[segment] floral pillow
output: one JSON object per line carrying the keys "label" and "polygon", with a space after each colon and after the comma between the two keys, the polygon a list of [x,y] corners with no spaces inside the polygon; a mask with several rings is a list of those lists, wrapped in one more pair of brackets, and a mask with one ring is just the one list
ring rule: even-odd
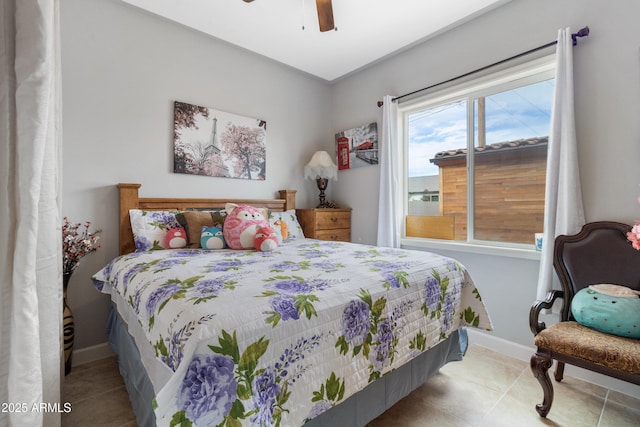
{"label": "floral pillow", "polygon": [[148,211],[136,209],[129,210],[130,218],[136,249],[144,251],[165,249],[165,239],[168,229],[176,227],[181,227],[176,218],[179,211]]}
{"label": "floral pillow", "polygon": [[269,222],[274,228],[277,227],[276,222],[280,220],[285,222],[287,226],[288,236],[284,241],[285,243],[292,240],[297,239],[304,239],[305,237],[302,228],[299,223],[294,209],[283,212],[271,212],[269,216]]}

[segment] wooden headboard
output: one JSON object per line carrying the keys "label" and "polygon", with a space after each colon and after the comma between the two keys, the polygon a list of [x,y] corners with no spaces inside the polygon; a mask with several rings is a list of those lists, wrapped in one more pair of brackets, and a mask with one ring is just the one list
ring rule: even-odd
{"label": "wooden headboard", "polygon": [[135,251],[135,244],[129,214],[129,209],[160,210],[214,209],[224,208],[226,203],[247,204],[258,207],[266,207],[274,211],[284,211],[295,209],[295,196],[296,190],[279,190],[281,199],[220,199],[198,198],[140,198],[138,192],[142,184],[128,183],[118,183],[120,208],[119,221],[120,230],[119,235],[119,246],[121,255]]}

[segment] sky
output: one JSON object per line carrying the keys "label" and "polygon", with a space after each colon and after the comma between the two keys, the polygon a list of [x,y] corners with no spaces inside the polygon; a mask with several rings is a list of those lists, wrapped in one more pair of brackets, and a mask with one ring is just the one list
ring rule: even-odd
{"label": "sky", "polygon": [[[490,144],[540,136],[548,136],[554,85],[552,79],[486,97],[486,143]],[[437,152],[466,147],[466,101],[461,101],[413,113],[409,117],[408,169],[409,177],[438,175],[438,168],[429,161]]]}

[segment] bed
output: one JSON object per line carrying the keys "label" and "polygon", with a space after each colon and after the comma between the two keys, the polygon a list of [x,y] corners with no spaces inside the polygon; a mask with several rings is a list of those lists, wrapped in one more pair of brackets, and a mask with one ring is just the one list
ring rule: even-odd
{"label": "bed", "polygon": [[[424,382],[448,361],[461,360],[467,347],[465,326],[490,330],[492,326],[480,295],[466,269],[456,260],[431,253],[304,238],[295,221],[295,190],[281,190],[280,199],[244,200],[155,198],[139,198],[139,184],[120,184],[120,255],[93,276],[96,289],[111,296],[112,304],[108,327],[110,344],[118,356],[119,364],[139,426],[221,426],[261,425],[266,426],[363,426]],[[288,220],[292,236],[273,251],[188,248],[142,251],[132,226],[134,212],[216,211],[229,202],[269,209],[270,219]]]}

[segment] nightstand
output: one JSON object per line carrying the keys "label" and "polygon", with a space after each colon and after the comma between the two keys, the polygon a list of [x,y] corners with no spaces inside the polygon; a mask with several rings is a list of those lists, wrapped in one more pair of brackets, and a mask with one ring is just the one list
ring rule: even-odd
{"label": "nightstand", "polygon": [[296,215],[304,233],[305,237],[323,240],[350,242],[351,208],[345,209],[315,208],[313,209],[296,209]]}

